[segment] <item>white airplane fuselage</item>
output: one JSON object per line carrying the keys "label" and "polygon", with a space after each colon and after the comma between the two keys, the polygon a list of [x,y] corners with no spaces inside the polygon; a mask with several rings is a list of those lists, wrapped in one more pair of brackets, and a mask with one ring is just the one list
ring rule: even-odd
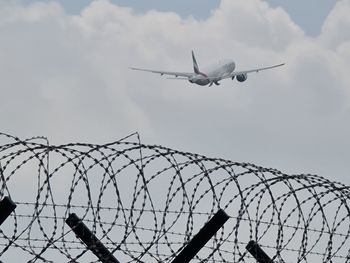
{"label": "white airplane fuselage", "polygon": [[229,60],[210,71],[206,72],[200,72],[200,73],[193,76],[193,77],[189,78],[189,82],[192,83],[202,86],[208,85],[211,82],[216,82],[224,78],[232,73],[235,69],[235,63],[233,60]]}

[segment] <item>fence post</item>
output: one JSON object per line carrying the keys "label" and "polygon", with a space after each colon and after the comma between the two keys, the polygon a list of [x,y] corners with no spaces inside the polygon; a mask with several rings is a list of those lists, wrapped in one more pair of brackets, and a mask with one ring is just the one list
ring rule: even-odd
{"label": "fence post", "polygon": [[87,227],[78,216],[74,213],[73,213],[69,215],[69,216],[66,220],[66,222],[71,228],[76,235],[84,242],[88,249],[94,253],[103,263],[119,263],[118,261],[108,250],[97,238]]}
{"label": "fence post", "polygon": [[229,217],[221,208],[204,226],[192,239],[187,245],[171,263],[188,263],[199,251],[209,240],[224,224],[228,219]]}
{"label": "fence post", "polygon": [[246,248],[255,259],[260,263],[273,263],[272,259],[267,255],[255,241],[251,240],[247,245]]}
{"label": "fence post", "polygon": [[4,222],[11,213],[15,210],[16,206],[16,205],[9,197],[5,196],[0,202],[0,225]]}

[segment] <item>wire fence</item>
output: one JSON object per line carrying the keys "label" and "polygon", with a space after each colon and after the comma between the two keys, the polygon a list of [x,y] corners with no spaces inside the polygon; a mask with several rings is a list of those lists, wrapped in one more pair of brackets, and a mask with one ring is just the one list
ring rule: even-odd
{"label": "wire fence", "polygon": [[101,145],[85,143],[73,143],[62,145],[51,145],[43,136],[23,140],[0,132],[0,197],[9,196],[18,206],[0,227],[0,259],[4,262],[100,262],[96,256],[80,241],[65,221],[71,212],[76,214],[120,262],[171,262],[179,252],[219,209],[223,209],[230,217],[227,222],[195,257],[193,262],[250,262],[254,260],[245,248],[250,239],[256,241],[275,262],[350,262],[350,232],[349,187],[315,175],[307,174],[288,175],[274,169],[261,167],[248,163],[239,163],[175,150],[160,146],[142,144],[137,133],[115,142]]}

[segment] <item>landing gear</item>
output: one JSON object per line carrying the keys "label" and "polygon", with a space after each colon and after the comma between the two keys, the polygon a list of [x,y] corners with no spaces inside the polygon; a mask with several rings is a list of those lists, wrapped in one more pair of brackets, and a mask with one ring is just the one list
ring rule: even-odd
{"label": "landing gear", "polygon": [[214,84],[218,86],[219,85],[221,84],[217,81],[211,81],[209,85],[210,88],[213,84]]}

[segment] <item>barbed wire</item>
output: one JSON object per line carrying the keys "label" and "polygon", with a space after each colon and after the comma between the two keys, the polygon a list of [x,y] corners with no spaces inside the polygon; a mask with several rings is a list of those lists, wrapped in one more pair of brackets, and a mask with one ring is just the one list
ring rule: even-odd
{"label": "barbed wire", "polygon": [[250,163],[242,163],[174,150],[161,146],[142,144],[137,132],[115,142],[101,145],[86,143],[72,143],[61,145],[51,145],[45,137],[36,137],[23,140],[0,132],[0,197],[9,196],[17,205],[16,209],[0,228],[0,259],[4,262],[100,262],[75,235],[65,221],[70,213],[75,213],[109,249],[120,262],[171,262],[187,243],[219,209],[223,209],[231,218],[226,223],[196,256],[195,262],[248,262],[252,260],[244,247],[251,240],[258,242],[275,262],[350,262],[350,231],[349,186],[310,174],[287,175],[275,169],[260,167]]}

